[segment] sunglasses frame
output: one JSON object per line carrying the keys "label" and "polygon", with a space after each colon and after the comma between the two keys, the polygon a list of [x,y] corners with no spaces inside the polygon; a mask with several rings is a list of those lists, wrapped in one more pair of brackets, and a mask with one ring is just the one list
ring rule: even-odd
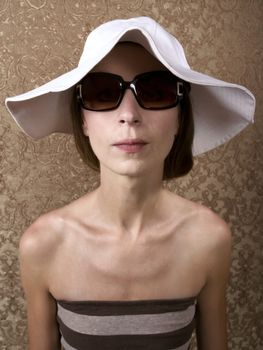
{"label": "sunglasses frame", "polygon": [[[100,109],[93,109],[85,106],[82,96],[82,88],[83,82],[86,77],[81,80],[79,84],[76,85],[76,93],[77,99],[83,109],[88,110],[99,112],[115,110],[119,107],[123,99],[126,90],[130,89],[134,95],[139,106],[147,110],[163,110],[171,108],[176,107],[183,97],[184,83],[169,71],[161,70],[159,71],[152,71],[136,75],[132,81],[126,81],[119,75],[111,73],[103,72],[98,72],[90,73],[87,75],[107,76],[107,77],[111,76],[119,82],[120,90],[120,95],[117,103],[114,107],[110,108]],[[162,76],[166,75],[171,78],[172,77],[176,82],[177,86],[176,97],[176,101],[166,106],[162,107],[145,107],[141,102],[136,90],[136,82],[141,78],[149,75],[153,75],[153,74]]]}

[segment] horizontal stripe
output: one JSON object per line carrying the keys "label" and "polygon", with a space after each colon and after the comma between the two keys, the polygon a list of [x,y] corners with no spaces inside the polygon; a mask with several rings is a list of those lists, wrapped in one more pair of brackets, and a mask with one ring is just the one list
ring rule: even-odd
{"label": "horizontal stripe", "polygon": [[191,337],[194,327],[195,306],[196,302],[196,298],[185,298],[183,299],[163,299],[141,300],[113,301],[73,301],[57,300],[58,309],[57,318],[62,336],[61,342],[65,350],[84,350],[88,349],[101,350],[133,350],[137,349],[152,350],[188,350]]}
{"label": "horizontal stripe", "polygon": [[65,309],[58,303],[58,316],[66,326],[74,331],[85,334],[86,333],[93,335],[110,335],[133,334],[155,334],[174,331],[184,327],[193,320],[195,312],[195,306],[193,305],[189,306],[186,310],[162,313],[156,314],[136,315],[100,316],[81,315]]}
{"label": "horizontal stripe", "polygon": [[191,298],[173,299],[155,299],[145,300],[107,301],[101,300],[97,301],[93,300],[89,301],[73,301],[57,300],[57,303],[64,308],[75,313],[102,316],[125,315],[129,314],[129,315],[133,314],[137,315],[142,314],[152,314],[175,311],[185,310],[189,305],[194,305],[196,301],[196,297],[189,297]]}
{"label": "horizontal stripe", "polygon": [[74,348],[68,344],[64,338],[62,336],[61,340],[62,350],[79,350],[75,348]]}
{"label": "horizontal stripe", "polygon": [[73,349],[82,350],[90,349],[109,350],[133,350],[137,349],[152,350],[161,350],[176,349],[179,347],[184,345],[186,350],[190,340],[194,326],[194,321],[189,324],[188,326],[173,332],[168,333],[144,335],[126,335],[104,336],[96,336],[78,333],[73,331],[60,322],[60,330],[66,343],[70,345]]}
{"label": "horizontal stripe", "polygon": [[[63,337],[62,338],[61,340],[62,350],[79,350],[75,348],[74,348],[67,343]],[[185,344],[176,348],[170,349],[167,350],[187,350],[189,349],[190,341],[190,340]],[[91,348],[90,350],[92,350]],[[97,350],[96,348],[95,350]],[[115,348],[114,350],[116,350]]]}

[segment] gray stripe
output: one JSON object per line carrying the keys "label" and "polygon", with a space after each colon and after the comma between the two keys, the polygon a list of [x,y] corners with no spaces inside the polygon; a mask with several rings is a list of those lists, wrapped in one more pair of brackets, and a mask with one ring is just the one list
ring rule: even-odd
{"label": "gray stripe", "polygon": [[190,305],[186,310],[156,314],[134,315],[103,316],[94,316],[77,314],[65,309],[60,305],[58,303],[58,315],[62,321],[66,326],[74,331],[84,334],[97,335],[110,335],[133,334],[155,334],[174,331],[182,328],[188,325],[193,320],[195,312],[195,305]]}
{"label": "gray stripe", "polygon": [[63,350],[76,350],[78,349],[74,348],[68,344],[64,338],[62,336],[61,338],[61,345],[63,346]]}

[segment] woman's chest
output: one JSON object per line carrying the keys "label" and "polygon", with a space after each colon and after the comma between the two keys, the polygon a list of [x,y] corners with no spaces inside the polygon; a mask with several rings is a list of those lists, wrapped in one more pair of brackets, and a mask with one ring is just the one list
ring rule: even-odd
{"label": "woman's chest", "polygon": [[127,241],[111,242],[104,242],[93,244],[76,244],[74,251],[66,251],[61,254],[54,267],[50,284],[50,290],[57,299],[86,300],[118,300],[166,298],[182,297],[196,295],[197,291],[201,289],[203,281],[202,271],[197,271],[196,266],[191,263],[191,253],[186,260],[186,255],[170,236],[165,239],[144,241],[139,239],[135,244]]}

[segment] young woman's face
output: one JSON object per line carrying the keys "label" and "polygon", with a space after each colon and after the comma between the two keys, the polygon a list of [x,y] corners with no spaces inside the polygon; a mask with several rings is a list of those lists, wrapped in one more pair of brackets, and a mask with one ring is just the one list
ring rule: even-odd
{"label": "young woman's face", "polygon": [[[83,130],[85,135],[89,137],[92,148],[100,162],[100,171],[107,170],[123,175],[130,176],[152,175],[158,173],[162,177],[164,161],[172,146],[178,130],[178,116],[179,110],[178,106],[172,108],[161,110],[147,110],[140,107],[135,97],[130,89],[126,89],[125,93],[122,101],[118,108],[110,111],[99,111],[82,110],[83,114]],[[121,76],[126,81],[132,81],[136,75],[146,72],[165,69],[163,65],[142,47],[138,45],[127,43],[118,44],[91,72],[100,72],[113,73]]]}

